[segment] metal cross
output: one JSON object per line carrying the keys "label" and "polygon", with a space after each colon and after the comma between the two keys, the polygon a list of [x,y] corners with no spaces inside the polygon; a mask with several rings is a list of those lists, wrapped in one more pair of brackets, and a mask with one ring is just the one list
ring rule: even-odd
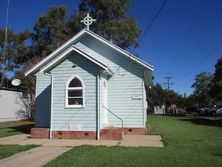
{"label": "metal cross", "polygon": [[89,16],[89,13],[87,13],[87,16],[82,20],[80,21],[82,22],[87,26],[87,30],[89,30],[89,25],[90,25],[95,21],[97,20],[93,19],[91,19],[93,18]]}

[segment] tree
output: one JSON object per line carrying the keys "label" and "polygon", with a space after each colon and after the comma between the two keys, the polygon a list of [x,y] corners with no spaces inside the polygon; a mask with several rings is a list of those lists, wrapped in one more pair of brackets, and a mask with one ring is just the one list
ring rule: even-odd
{"label": "tree", "polygon": [[215,71],[212,82],[212,86],[210,92],[211,97],[214,99],[215,99],[216,102],[221,103],[222,103],[222,56],[217,62],[215,66]]}
{"label": "tree", "polygon": [[154,106],[160,106],[164,104],[165,102],[164,96],[164,92],[160,84],[158,83],[155,85],[151,86],[151,89],[148,89],[147,92],[147,99],[148,103],[149,111],[153,111]]}
{"label": "tree", "polygon": [[186,102],[185,100],[186,107],[195,106],[197,106],[195,107],[199,106],[198,98],[195,94],[191,94],[191,95],[187,97]]}
{"label": "tree", "polygon": [[25,63],[25,64],[22,70],[17,72],[15,75],[15,79],[16,78],[21,80],[21,85],[19,86],[19,90],[20,89],[32,95],[36,94],[35,93],[35,85],[36,81],[34,76],[27,76],[25,77],[24,73],[29,69],[39,62],[42,58],[40,57],[34,57],[30,59]]}
{"label": "tree", "polygon": [[54,6],[50,8],[48,12],[40,16],[34,26],[34,30],[32,36],[32,51],[33,55],[31,56],[36,56],[45,57],[52,52],[57,48],[63,44],[64,42],[70,38],[70,32],[69,25],[67,17],[67,10],[65,6]]}
{"label": "tree", "polygon": [[195,77],[195,81],[192,86],[194,89],[194,95],[196,95],[196,96],[199,106],[209,105],[211,103],[211,99],[209,94],[213,76],[212,74],[205,72],[203,72],[199,74]]}
{"label": "tree", "polygon": [[177,107],[182,107],[183,109],[186,105],[186,96],[183,97],[183,96],[179,94],[172,90],[163,90],[162,86],[158,83],[157,84],[152,86],[152,88],[147,90],[147,99],[148,103],[149,111],[153,111],[154,106],[160,106],[165,105],[167,108],[170,107],[171,104],[176,104]]}
{"label": "tree", "polygon": [[92,17],[96,19],[96,23],[92,25],[91,25],[90,29],[101,36],[111,41],[122,48],[125,49],[132,47],[138,47],[138,37],[140,36],[141,32],[141,31],[137,24],[135,19],[132,17],[127,17],[127,15],[126,14],[130,7],[130,0],[112,0],[108,1],[100,0],[81,0],[81,2],[79,6],[79,16],[83,18],[86,14],[88,11]]}
{"label": "tree", "polygon": [[10,71],[13,71],[21,67],[21,63],[27,60],[28,54],[30,53],[29,46],[28,48],[25,44],[26,40],[30,38],[31,33],[28,31],[21,32],[16,34],[12,30],[8,30],[7,40],[5,44],[5,31],[4,29],[0,29],[0,58],[1,62],[0,66],[1,74],[0,83],[0,87],[4,86],[4,82],[6,79],[6,73]]}
{"label": "tree", "polygon": [[170,107],[171,104],[176,104],[177,107],[184,107],[185,103],[185,101],[183,97],[174,91],[172,90],[164,90],[164,93],[165,103],[167,107]]}

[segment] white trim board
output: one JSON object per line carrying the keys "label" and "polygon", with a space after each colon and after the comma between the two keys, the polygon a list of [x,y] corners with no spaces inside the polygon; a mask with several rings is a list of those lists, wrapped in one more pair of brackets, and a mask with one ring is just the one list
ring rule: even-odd
{"label": "white trim board", "polygon": [[82,30],[66,42],[61,46],[54,51],[38,63],[36,64],[38,65],[36,65],[27,71],[25,72],[25,76],[29,75],[30,74],[36,70],[36,69],[41,68],[42,65],[51,58],[63,49],[68,45],[70,44],[75,40],[81,36],[85,33],[85,29]]}
{"label": "white trim board", "polygon": [[86,33],[94,37],[103,43],[104,43],[114,49],[126,56],[134,61],[135,61],[146,68],[148,68],[148,69],[153,71],[153,66],[147,63],[146,63],[140,59],[131,54],[125,50],[124,50],[116,45],[107,40],[92,32],[93,31],[86,30]]}
{"label": "white trim board", "polygon": [[95,38],[105,44],[114,49],[120,53],[126,56],[137,63],[150,70],[153,71],[153,66],[145,62],[119,47],[96,34],[89,30],[84,29],[82,30],[70,39],[57,49],[53,52],[50,54],[36,65],[30,69],[26,72],[25,71],[25,76],[26,76],[43,67],[47,62],[48,61],[52,60],[54,56],[60,52],[61,50],[65,48],[76,40],[82,36],[82,35],[87,34]]}
{"label": "white trim board", "polygon": [[95,64],[99,66],[103,69],[110,73],[112,76],[112,73],[110,72],[108,67],[102,63],[92,58],[78,49],[73,46],[72,46],[69,48],[59,56],[53,60],[43,68],[42,68],[40,72],[44,72],[46,71],[55,64],[61,60],[65,57],[71,52],[74,51],[78,53],[89,60]]}

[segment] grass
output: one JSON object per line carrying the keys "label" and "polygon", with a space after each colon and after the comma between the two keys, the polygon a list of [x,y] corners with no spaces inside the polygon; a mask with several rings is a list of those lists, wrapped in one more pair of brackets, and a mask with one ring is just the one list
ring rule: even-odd
{"label": "grass", "polygon": [[75,147],[44,166],[47,167],[55,167],[66,166],[85,167],[89,166],[94,167],[98,166],[113,167],[149,167],[147,166],[156,167],[170,167],[174,166],[179,167],[204,167],[208,166],[213,167],[222,167],[222,121],[213,121],[198,119],[193,119],[182,117],[177,117],[159,116],[149,115],[149,121],[150,129],[149,134],[160,134],[162,137],[166,148],[153,148],[139,147],[135,148],[131,147],[121,147],[117,146],[113,147],[91,146],[83,146]]}
{"label": "grass", "polygon": [[37,147],[37,145],[23,145],[25,146],[17,145],[0,145],[0,159],[2,159],[10,156],[14,154],[19,152],[28,150],[32,148]]}
{"label": "grass", "polygon": [[0,123],[0,137],[4,137],[18,134],[23,133],[29,133],[31,128],[34,127],[34,123],[31,121],[13,121],[9,122]]}

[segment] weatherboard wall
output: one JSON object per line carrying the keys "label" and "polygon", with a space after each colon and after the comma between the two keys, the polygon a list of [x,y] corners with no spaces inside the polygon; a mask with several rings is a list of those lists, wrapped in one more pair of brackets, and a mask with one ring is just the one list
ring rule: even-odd
{"label": "weatherboard wall", "polygon": [[[80,131],[96,131],[96,101],[96,78],[97,74],[101,69],[90,61],[82,56],[75,52],[71,52],[68,57],[59,64],[54,68],[53,68],[51,72],[53,76],[53,103],[52,126],[52,130],[57,131],[77,130]],[[65,93],[67,81],[73,76],[77,76],[83,81],[84,91],[85,102],[84,107],[80,108],[65,108]],[[78,66],[73,68],[73,64],[77,64]]]}
{"label": "weatherboard wall", "polygon": [[[96,121],[96,76],[102,69],[90,61],[74,52],[72,52],[69,56],[54,67],[51,71],[53,78],[53,83],[52,130],[60,131],[71,130],[96,131],[97,122]],[[88,35],[84,35],[79,40],[74,42],[73,45],[90,56],[108,66],[114,73],[113,77],[107,78],[107,106],[110,111],[114,113],[122,119],[125,127],[133,127],[144,128],[146,120],[146,96],[143,78],[144,72],[144,68],[120,53],[109,47],[100,41]],[[50,123],[51,91],[50,76],[47,76],[42,73],[37,73],[36,100],[37,105],[36,120],[36,127],[49,127]],[[85,91],[85,108],[65,108],[65,87],[68,80],[72,75],[77,75],[84,81]],[[102,81],[100,81],[100,96],[99,100],[100,108],[100,127],[104,127],[103,120],[103,98]],[[112,125],[117,127],[121,127],[121,121],[108,111],[108,125]],[[77,68],[72,68],[73,64],[77,64]]]}
{"label": "weatherboard wall", "polygon": [[51,77],[46,75],[43,73],[38,73],[36,76],[36,104],[35,121],[35,126],[38,127],[50,127],[50,121],[51,103]]}
{"label": "weatherboard wall", "polygon": [[[75,47],[79,48],[96,59],[108,65],[109,67],[114,73],[112,77],[108,79],[108,109],[114,113],[122,119],[125,127],[140,127],[144,128],[145,126],[144,122],[146,121],[145,115],[144,95],[143,80],[144,68],[118,52],[92,37],[86,34],[79,42],[75,44]],[[117,127],[121,127],[121,122],[119,119],[109,112],[108,115],[108,122],[109,124]]]}

